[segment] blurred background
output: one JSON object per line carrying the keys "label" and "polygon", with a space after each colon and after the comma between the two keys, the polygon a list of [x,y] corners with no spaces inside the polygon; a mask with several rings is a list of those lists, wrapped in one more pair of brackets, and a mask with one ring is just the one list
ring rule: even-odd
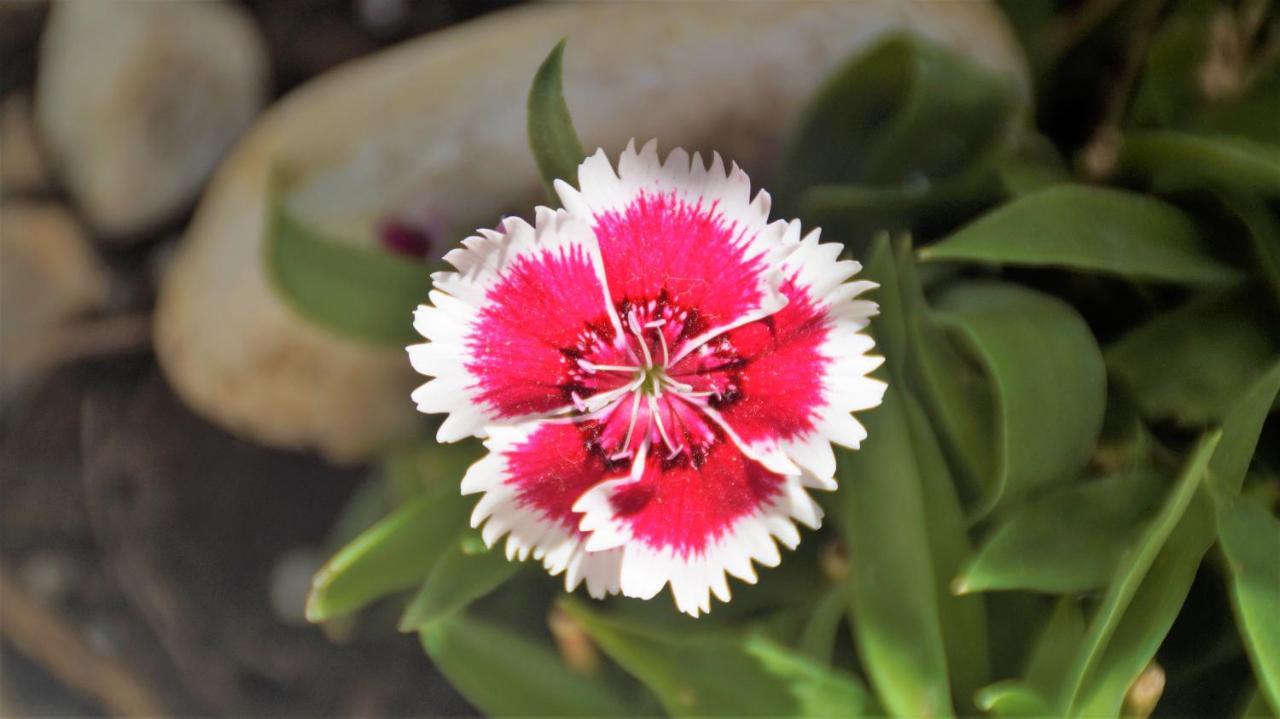
{"label": "blurred background", "polygon": [[[333,521],[367,469],[337,469],[306,453],[273,451],[237,438],[195,416],[171,392],[151,356],[149,324],[156,280],[213,166],[266,104],[305,80],[347,60],[501,7],[500,0],[257,0],[227,3],[85,0],[84,5],[135,5],[117,27],[63,28],[64,38],[47,37],[51,2],[0,0],[0,169],[0,327],[0,629],[0,716],[138,714],[273,716],[467,714],[472,710],[432,669],[414,637],[385,632],[370,638],[328,637],[302,620],[303,599]],[[209,127],[188,109],[120,101],[119,112],[166,113],[147,118],[74,116],[75,107],[46,107],[49,124],[74,123],[73,136],[54,148],[35,110],[44,61],[69,68],[57,80],[77,86],[52,92],[82,93],[101,78],[98,62],[129,53],[118,45],[135,43],[146,55],[129,59],[142,74],[168,62],[169,42],[150,23],[193,36],[216,30],[217,44],[178,39],[205,54],[183,54],[192,93],[223,92],[232,106]],[[68,189],[119,178],[99,174],[85,148],[104,154],[139,143],[116,128],[193,137],[129,172],[170,176],[174,191],[157,203],[126,186],[120,192]],[[41,41],[58,45],[59,57],[41,56]],[[186,122],[203,128],[187,134],[170,126]],[[232,48],[242,56],[230,65],[225,57]]]}

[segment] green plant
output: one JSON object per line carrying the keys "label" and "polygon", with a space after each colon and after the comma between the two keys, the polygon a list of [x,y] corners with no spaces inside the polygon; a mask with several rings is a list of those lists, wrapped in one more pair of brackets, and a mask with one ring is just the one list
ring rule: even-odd
{"label": "green plant", "polygon": [[[494,714],[585,715],[668,713],[675,715],[1144,715],[1163,712],[1261,715],[1280,710],[1280,535],[1277,426],[1267,423],[1280,390],[1280,79],[1276,71],[1277,19],[1255,8],[1184,1],[1162,11],[1118,2],[1063,39],[1052,7],[1019,9],[1023,37],[1059,38],[1035,49],[1039,107],[1025,107],[1016,89],[919,38],[893,35],[839,69],[819,92],[792,137],[777,182],[782,208],[842,240],[879,285],[873,330],[889,389],[882,406],[866,415],[870,438],[860,451],[839,454],[840,491],[824,499],[829,523],[755,586],[735,586],[733,602],[696,621],[679,615],[664,600],[593,603],[556,595],[552,583],[490,553],[464,524],[471,501],[457,497],[456,483],[474,449],[424,444],[393,454],[387,468],[403,504],[354,540],[318,575],[307,613],[314,621],[336,621],[388,594],[417,587],[399,626],[419,634],[432,661],[483,711]],[[558,84],[561,44],[539,71],[530,98],[530,138],[548,182],[582,158]],[[1074,57],[1111,43],[1127,50],[1131,64],[1103,107],[1075,128],[1044,116],[1080,88],[1067,69]],[[1246,49],[1232,93],[1214,95],[1203,83],[1227,14]],[[1075,151],[1074,173],[1060,151]]]}

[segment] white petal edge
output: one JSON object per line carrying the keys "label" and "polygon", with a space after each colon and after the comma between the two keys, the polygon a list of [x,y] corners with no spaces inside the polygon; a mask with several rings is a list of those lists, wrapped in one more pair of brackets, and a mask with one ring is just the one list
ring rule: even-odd
{"label": "white petal edge", "polygon": [[739,518],[719,537],[697,555],[681,556],[670,547],[655,548],[633,537],[628,524],[615,518],[609,496],[618,488],[634,481],[631,477],[608,480],[592,487],[575,503],[574,510],[583,514],[579,529],[590,534],[586,544],[588,550],[620,552],[620,591],[625,596],[650,600],[669,584],[677,610],[696,617],[711,610],[711,595],[726,603],[732,596],[727,577],[731,575],[752,585],[758,580],[753,562],[768,567],[777,566],[781,560],[778,544],[793,550],[800,542],[796,521],[815,530],[821,526],[822,510],[805,489],[814,483],[802,477],[783,477],[779,494],[751,514]]}
{"label": "white petal edge", "polygon": [[570,248],[581,247],[590,259],[602,289],[601,303],[618,332],[621,328],[610,300],[594,232],[581,220],[568,213],[541,207],[536,209],[534,226],[517,217],[506,218],[497,230],[482,230],[463,241],[462,246],[447,253],[445,258],[457,271],[434,273],[434,289],[428,294],[429,304],[419,305],[414,314],[414,328],[428,341],[407,347],[411,364],[418,373],[434,378],[413,391],[412,398],[421,413],[448,413],[436,436],[440,442],[454,442],[470,436],[485,437],[487,425],[518,423],[531,417],[502,418],[478,397],[479,381],[467,367],[471,353],[467,345],[471,329],[485,303],[488,291],[503,278],[505,271],[519,258],[535,252],[567,252]]}
{"label": "white petal edge", "polygon": [[489,427],[485,445],[489,453],[470,467],[462,480],[461,494],[482,494],[471,515],[471,527],[480,529],[483,540],[491,548],[505,537],[504,551],[508,559],[523,561],[531,557],[541,562],[551,576],[564,575],[565,590],[571,592],[585,582],[588,594],[595,599],[620,592],[621,550],[588,552],[582,537],[575,531],[519,504],[516,488],[506,482],[508,471],[505,453],[523,443],[541,426],[542,422],[528,422],[515,426],[497,425]]}

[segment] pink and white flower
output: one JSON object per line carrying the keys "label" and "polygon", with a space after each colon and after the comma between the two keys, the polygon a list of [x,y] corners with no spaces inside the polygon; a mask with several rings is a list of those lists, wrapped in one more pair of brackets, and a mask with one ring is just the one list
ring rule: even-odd
{"label": "pink and white flower", "polygon": [[861,267],[838,259],[840,245],[819,243],[817,230],[802,237],[799,222],[769,221],[770,198],[763,190],[752,198],[746,173],[714,156],[710,165],[678,148],[661,163],[652,141],[638,152],[630,145],[614,169],[602,151],[581,163],[578,189],[556,182],[564,210],[537,209],[534,225],[514,217],[469,239],[445,257],[458,271],[437,273],[429,304],[418,308],[414,325],[428,341],[408,348],[413,367],[432,378],[412,395],[421,412],[448,413],[438,433],[440,442],[482,436],[490,453],[469,469],[461,491],[482,494],[471,519],[490,546],[505,536],[508,557],[538,559],[571,590],[584,580],[592,597],[615,593],[650,599],[669,583],[679,610],[695,615],[710,610],[710,595],[729,601],[727,574],[754,583],[753,561],[771,567],[780,561],[777,543],[793,549],[801,539],[795,522],[817,529],[823,514],[807,490],[836,488],[833,442],[856,449],[867,433],[851,413],[879,405],[885,386],[867,375],[882,362],[864,330],[877,305],[857,297],[875,284],[851,279]]}

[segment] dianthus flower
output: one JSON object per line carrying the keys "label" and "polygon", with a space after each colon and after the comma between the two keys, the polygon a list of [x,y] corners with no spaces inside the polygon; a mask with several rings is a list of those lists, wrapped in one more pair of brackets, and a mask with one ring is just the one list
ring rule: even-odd
{"label": "dianthus flower", "polygon": [[458,271],[436,273],[430,302],[416,310],[415,327],[429,341],[408,348],[415,370],[432,378],[412,395],[421,412],[448,413],[438,432],[440,442],[483,436],[489,454],[468,469],[461,492],[482,494],[471,518],[491,547],[505,535],[507,557],[540,560],[552,575],[563,573],[568,591],[584,581],[592,597],[615,593],[650,599],[669,583],[678,609],[695,616],[710,609],[710,595],[729,601],[727,574],[754,583],[753,561],[772,567],[781,560],[776,542],[794,549],[800,538],[795,522],[817,529],[823,514],[807,489],[836,489],[833,443],[856,449],[867,433],[851,413],[879,405],[885,385],[867,376],[883,359],[868,354],[874,344],[864,330],[877,305],[857,297],[875,283],[851,280],[861,266],[838,259],[840,244],[819,243],[817,230],[802,237],[799,222],[769,221],[770,198],[763,190],[751,197],[748,176],[734,165],[728,172],[717,154],[709,166],[678,148],[661,163],[652,141],[639,152],[629,145],[615,169],[600,151],[578,168],[579,189],[556,182],[564,210],[537,209],[534,225],[513,217],[468,239],[444,258]]}

